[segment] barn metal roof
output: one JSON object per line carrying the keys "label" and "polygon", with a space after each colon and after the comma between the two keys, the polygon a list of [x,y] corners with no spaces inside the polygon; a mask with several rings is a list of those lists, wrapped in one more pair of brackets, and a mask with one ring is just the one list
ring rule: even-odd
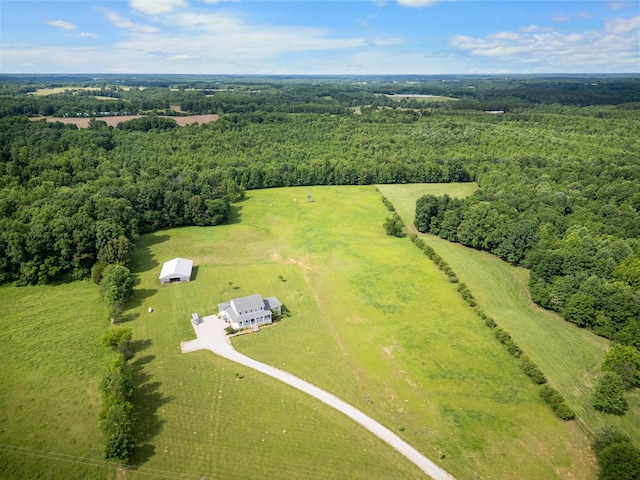
{"label": "barn metal roof", "polygon": [[180,258],[176,258],[171,260],[164,263],[159,277],[161,280],[166,278],[177,277],[190,277],[192,272],[193,261],[191,260]]}

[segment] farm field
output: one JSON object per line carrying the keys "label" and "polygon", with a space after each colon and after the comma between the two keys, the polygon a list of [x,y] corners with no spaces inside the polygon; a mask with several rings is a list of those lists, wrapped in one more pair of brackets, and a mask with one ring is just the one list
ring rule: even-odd
{"label": "farm field", "polygon": [[97,288],[91,282],[77,282],[73,284],[22,288],[10,287],[0,288],[0,337],[2,344],[0,351],[0,450],[0,479],[51,478],[79,478],[88,479],[108,477],[113,470],[102,459],[103,448],[98,423],[100,404],[99,386],[102,362],[106,353],[99,345],[98,340],[106,325],[104,309],[99,299]]}
{"label": "farm field", "polygon": [[[584,435],[575,423],[560,422],[537,396],[537,391],[477,317],[458,296],[453,285],[408,240],[387,237],[381,226],[387,212],[373,186],[289,188],[249,191],[245,200],[236,205],[232,224],[213,228],[189,228],[160,232],[140,238],[136,268],[140,282],[129,313],[136,337],[150,339],[145,370],[166,401],[157,413],[163,428],[148,438],[156,454],[138,460],[142,468],[175,471],[188,465],[194,470],[222,476],[230,471],[219,460],[233,455],[235,444],[244,440],[252,465],[231,461],[248,479],[274,473],[268,466],[273,458],[252,435],[265,423],[285,421],[287,434],[306,432],[307,413],[294,418],[286,409],[299,411],[294,400],[281,411],[273,410],[270,394],[300,399],[299,394],[206,352],[180,355],[177,341],[195,338],[188,322],[192,311],[204,315],[217,312],[216,304],[228,298],[256,293],[277,296],[292,313],[278,324],[259,333],[235,338],[234,345],[245,354],[289,371],[340,396],[395,431],[459,478],[513,478],[526,470],[529,478],[595,478],[595,467]],[[345,420],[328,410],[319,425],[335,422],[326,428],[315,428],[310,437],[297,439],[296,448],[307,448],[303,456],[278,449],[278,476],[289,478],[304,456],[306,478],[375,476],[399,478],[420,475],[393,451],[379,457],[388,467],[371,466],[352,472],[353,455],[370,451],[379,441],[349,423],[342,424],[351,437],[340,446],[336,445],[336,426]],[[160,288],[156,280],[162,261],[177,256],[192,258],[198,267],[195,282]],[[235,409],[208,388],[209,384],[244,390],[233,394]],[[224,422],[201,438],[201,417],[218,418],[223,411]],[[309,406],[323,412],[324,407],[311,402]],[[236,411],[242,407],[244,413],[239,420]],[[311,193],[313,202],[307,204],[306,195]],[[271,423],[264,431],[276,431]]]}
{"label": "farm field", "polygon": [[419,102],[424,103],[438,102],[449,101],[456,101],[459,99],[451,97],[436,95],[430,95],[408,94],[395,94],[391,95],[387,94],[384,95],[394,100],[413,99]]}
{"label": "farm field", "polygon": [[[123,122],[134,119],[141,118],[143,115],[120,115],[118,116],[77,117],[53,117],[49,116],[45,117],[28,117],[32,121],[38,121],[44,119],[48,122],[60,122],[66,124],[74,124],[79,128],[88,128],[91,117],[105,122],[110,126],[115,126]],[[179,126],[189,125],[194,123],[201,124],[219,120],[219,115],[215,114],[187,115],[164,117],[174,119]]]}
{"label": "farm field", "polygon": [[[249,191],[245,200],[234,205],[231,223],[223,226],[173,229],[140,237],[135,257],[136,289],[122,322],[133,329],[139,352],[134,359],[139,387],[136,416],[139,447],[125,478],[267,478],[423,478],[421,472],[399,454],[337,412],[279,382],[205,352],[180,354],[180,342],[195,337],[189,322],[192,311],[204,315],[217,312],[217,302],[254,293],[277,296],[292,313],[274,326],[233,340],[238,351],[291,372],[334,393],[377,419],[460,479],[485,478],[505,479],[520,478],[595,478],[595,464],[584,433],[575,422],[560,422],[538,397],[537,390],[443,275],[409,240],[388,237],[381,226],[388,213],[373,186],[287,188]],[[104,465],[97,419],[100,408],[97,392],[102,354],[97,340],[107,325],[94,285],[83,282],[60,287],[1,288],[3,335],[10,341],[0,355],[4,365],[16,365],[3,371],[2,412],[14,420],[2,424],[2,478],[21,478],[49,473],[48,478],[116,478],[115,471]],[[177,256],[194,259],[194,282],[161,287],[157,279],[162,262]],[[12,414],[37,398],[32,411],[51,409],[50,428],[43,429],[35,415]],[[48,363],[43,383],[37,363],[23,353],[33,351]],[[85,395],[93,399],[74,422],[74,403]],[[77,373],[68,389],[47,387],[52,378],[65,379]],[[33,448],[30,457],[6,451],[8,445]],[[33,325],[34,317],[56,319],[49,329]],[[450,195],[463,195],[472,185],[450,185]],[[69,356],[60,346],[68,336],[76,340]],[[62,453],[75,457],[76,463],[59,460]],[[82,427],[85,431],[75,436],[66,431]]]}
{"label": "farm field", "polygon": [[[482,308],[502,327],[506,329],[529,356],[540,366],[552,385],[560,391],[578,415],[578,421],[587,432],[595,432],[605,424],[614,425],[632,437],[636,442],[640,442],[640,396],[636,393],[627,395],[630,405],[629,411],[622,417],[601,414],[591,407],[591,394],[603,355],[609,345],[609,341],[563,320],[560,316],[538,307],[531,302],[527,287],[529,273],[526,269],[514,267],[492,255],[441,239],[432,235],[423,235],[424,240],[449,263],[460,279],[468,285]],[[442,194],[428,185],[412,185],[407,188],[397,185],[378,185],[379,190],[390,199],[407,225],[412,225],[415,218],[415,200],[427,193],[437,195]]]}

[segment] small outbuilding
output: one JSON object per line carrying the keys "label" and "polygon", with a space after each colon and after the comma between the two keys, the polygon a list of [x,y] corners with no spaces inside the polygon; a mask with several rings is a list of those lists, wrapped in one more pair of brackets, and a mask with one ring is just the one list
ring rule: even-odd
{"label": "small outbuilding", "polygon": [[189,282],[191,278],[193,264],[192,260],[180,258],[176,258],[164,263],[159,277],[161,284]]}

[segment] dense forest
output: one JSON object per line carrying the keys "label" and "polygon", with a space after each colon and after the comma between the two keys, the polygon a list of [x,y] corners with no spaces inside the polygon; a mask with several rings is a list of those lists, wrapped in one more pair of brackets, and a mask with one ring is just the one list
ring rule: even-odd
{"label": "dense forest", "polygon": [[[132,243],[140,233],[184,225],[216,225],[227,220],[231,203],[242,198],[246,189],[301,185],[476,181],[481,188],[470,199],[424,198],[417,204],[417,229],[490,252],[531,270],[530,292],[534,301],[599,334],[640,346],[640,115],[640,77],[448,77],[291,78],[167,76],[119,77],[2,76],[0,80],[0,243],[5,254],[0,261],[0,282],[27,284],[86,278],[95,264],[125,263],[131,257]],[[220,121],[178,127],[174,120],[156,114],[183,115],[202,113],[221,113]],[[36,115],[93,117],[87,129],[57,122],[33,121]],[[149,114],[111,127],[100,118],[134,113]]]}

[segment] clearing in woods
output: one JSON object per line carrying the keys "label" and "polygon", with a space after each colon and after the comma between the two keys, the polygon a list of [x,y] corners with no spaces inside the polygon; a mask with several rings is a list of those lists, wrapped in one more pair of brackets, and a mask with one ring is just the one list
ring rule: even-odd
{"label": "clearing in woods", "polygon": [[[234,339],[234,346],[244,354],[290,372],[334,394],[373,417],[458,478],[512,479],[526,473],[528,479],[572,478],[595,479],[595,468],[586,437],[575,422],[560,422],[538,396],[536,388],[457,293],[453,284],[406,238],[387,237],[381,224],[389,214],[373,186],[337,187],[302,187],[249,191],[246,199],[234,206],[230,224],[216,227],[175,229],[142,236],[137,243],[135,266],[137,285],[122,322],[133,329],[140,348],[134,362],[139,386],[136,411],[137,452],[127,475],[132,479],[153,476],[234,478],[424,478],[420,471],[383,442],[345,417],[304,394],[259,373],[206,352],[180,353],[180,341],[194,338],[189,316],[217,313],[217,303],[229,298],[258,293],[277,296],[292,313],[274,327]],[[5,312],[1,329],[12,337],[0,353],[3,368],[0,406],[13,420],[0,431],[2,445],[22,445],[38,452],[65,452],[63,444],[88,446],[83,455],[98,463],[102,458],[97,424],[101,401],[96,396],[100,373],[99,334],[108,324],[104,310],[85,305],[92,295],[75,295],[80,286],[90,293],[94,287],[86,282],[57,287],[0,288]],[[26,457],[2,450],[0,468],[23,477],[55,472],[58,478],[114,478],[116,471],[47,458]],[[189,283],[160,287],[158,280],[161,263],[177,256],[194,259],[194,280]],[[79,431],[71,416],[77,401],[85,402],[83,421],[93,427]],[[36,415],[13,415],[28,406],[30,412],[53,410],[46,429]],[[56,331],[72,333],[73,354],[56,355],[65,348]],[[45,358],[47,382],[38,381]],[[50,329],[33,322],[45,318]],[[313,202],[303,201],[310,192]]]}

